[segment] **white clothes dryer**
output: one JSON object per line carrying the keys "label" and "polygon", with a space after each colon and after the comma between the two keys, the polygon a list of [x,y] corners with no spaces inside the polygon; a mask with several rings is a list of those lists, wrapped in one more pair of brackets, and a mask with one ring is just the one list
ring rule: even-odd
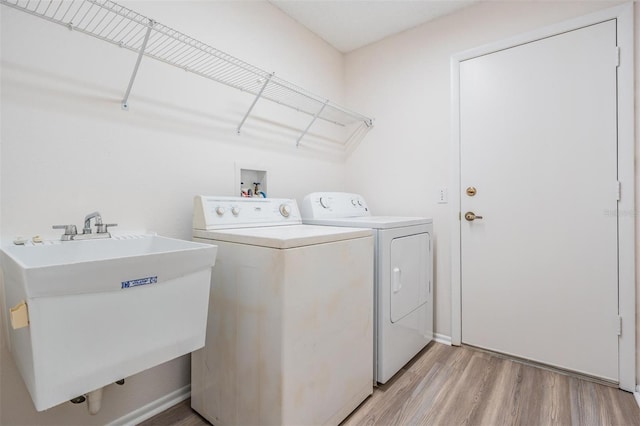
{"label": "white clothes dryer", "polygon": [[374,280],[374,314],[375,318],[374,335],[374,379],[380,383],[385,383],[433,339],[433,264],[432,241],[433,228],[432,219],[417,217],[372,216],[363,197],[357,194],[334,192],[317,192],[306,195],[301,205],[303,223],[319,225],[371,228],[374,233]]}
{"label": "white clothes dryer", "polygon": [[215,425],[339,424],[373,391],[373,381],[371,349],[373,342],[373,239],[371,229],[303,225],[296,200],[197,196],[194,203],[193,240],[218,245],[217,263],[213,270],[205,348],[192,353],[192,408]]}

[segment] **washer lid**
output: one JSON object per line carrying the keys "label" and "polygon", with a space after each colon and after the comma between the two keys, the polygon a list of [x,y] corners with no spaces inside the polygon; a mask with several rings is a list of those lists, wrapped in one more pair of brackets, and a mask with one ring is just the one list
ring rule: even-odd
{"label": "washer lid", "polygon": [[234,229],[210,230],[212,231],[194,230],[193,237],[222,241],[281,249],[285,249],[359,238],[372,236],[372,230],[358,228],[336,227],[306,225],[293,225],[289,226],[274,226]]}
{"label": "washer lid", "polygon": [[331,218],[319,219],[302,219],[305,224],[319,225],[338,226],[357,227],[379,229],[387,229],[432,223],[432,218],[415,217],[381,216],[366,216],[362,217]]}

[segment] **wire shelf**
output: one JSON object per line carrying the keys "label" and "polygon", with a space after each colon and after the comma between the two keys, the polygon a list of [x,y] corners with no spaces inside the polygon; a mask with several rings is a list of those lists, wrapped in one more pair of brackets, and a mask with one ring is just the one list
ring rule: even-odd
{"label": "wire shelf", "polygon": [[[227,85],[256,96],[254,102],[238,127],[238,132],[258,99],[263,98],[312,116],[311,126],[316,118],[342,126],[362,121],[367,128],[374,124],[371,118],[345,108],[261,69],[204,43],[109,0],[0,0],[0,3],[97,38],[140,54],[123,105],[124,109],[142,55],[180,68],[208,79]],[[306,134],[306,129],[297,142]]]}

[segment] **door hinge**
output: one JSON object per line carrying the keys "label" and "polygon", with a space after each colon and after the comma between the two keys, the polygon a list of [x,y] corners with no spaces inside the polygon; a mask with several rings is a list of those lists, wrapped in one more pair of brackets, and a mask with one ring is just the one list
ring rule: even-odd
{"label": "door hinge", "polygon": [[620,201],[621,199],[621,183],[620,181],[616,181],[616,187],[615,191],[616,197],[616,201]]}
{"label": "door hinge", "polygon": [[620,47],[616,46],[615,59],[615,66],[618,67],[620,66],[621,54],[621,52]]}
{"label": "door hinge", "polygon": [[617,317],[616,326],[616,332],[618,336],[621,336],[622,332],[622,317],[620,316]]}

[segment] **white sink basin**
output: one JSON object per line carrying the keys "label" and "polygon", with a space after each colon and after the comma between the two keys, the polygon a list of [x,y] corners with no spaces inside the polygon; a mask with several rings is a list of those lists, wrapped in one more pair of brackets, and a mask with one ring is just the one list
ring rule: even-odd
{"label": "white sink basin", "polygon": [[217,246],[203,244],[157,236],[142,236],[137,238],[123,239],[102,239],[61,242],[54,244],[3,247],[2,267],[5,275],[11,277],[24,288],[27,297],[38,297],[120,290],[124,282],[149,277],[161,277],[165,280],[207,267],[212,267],[215,260]]}
{"label": "white sink basin", "polygon": [[72,241],[28,246],[8,246],[1,248],[0,259],[4,278],[5,314],[12,308],[26,302],[28,314],[28,326],[9,330],[11,350],[38,412],[204,346],[211,271],[217,252],[216,246],[156,236],[131,238]]}

